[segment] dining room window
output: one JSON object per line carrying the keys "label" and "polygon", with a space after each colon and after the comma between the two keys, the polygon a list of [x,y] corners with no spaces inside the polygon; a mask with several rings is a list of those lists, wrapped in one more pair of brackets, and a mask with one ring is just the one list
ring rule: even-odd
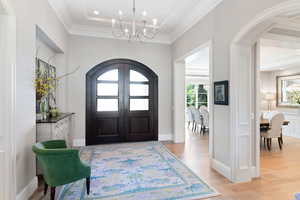
{"label": "dining room window", "polygon": [[187,107],[191,106],[195,106],[196,108],[200,108],[200,106],[208,106],[208,95],[209,85],[203,84],[188,84],[186,88],[186,101]]}
{"label": "dining room window", "polygon": [[277,100],[277,104],[278,106],[295,107],[300,107],[300,75],[291,75],[289,76],[283,76],[277,77],[277,95],[278,93]]}

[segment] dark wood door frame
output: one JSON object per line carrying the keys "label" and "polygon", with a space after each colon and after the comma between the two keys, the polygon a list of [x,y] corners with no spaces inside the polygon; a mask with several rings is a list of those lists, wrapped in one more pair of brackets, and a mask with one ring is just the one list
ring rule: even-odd
{"label": "dark wood door frame", "polygon": [[[143,112],[129,112],[128,109],[119,110],[121,116],[125,115],[122,127],[123,128],[128,131],[130,128],[130,121],[129,117],[148,115],[151,120],[151,124],[150,124],[153,135],[146,137],[142,135],[136,135],[126,136],[120,140],[114,141],[104,141],[100,143],[123,142],[130,142],[148,140],[158,140],[158,77],[150,68],[143,64],[139,62],[133,60],[127,59],[112,59],[99,64],[92,68],[86,75],[86,138],[86,145],[96,144],[92,142],[91,143],[89,135],[94,129],[92,127],[93,123],[93,118],[91,113],[94,112],[93,102],[93,95],[96,90],[94,81],[96,76],[110,69],[114,66],[118,66],[121,70],[123,66],[128,66],[132,69],[143,74],[146,74],[149,79],[149,91],[152,95],[150,98],[151,102],[149,110],[149,113]],[[125,93],[129,91],[129,88],[124,88]],[[128,103],[128,99],[124,98],[124,103]]]}

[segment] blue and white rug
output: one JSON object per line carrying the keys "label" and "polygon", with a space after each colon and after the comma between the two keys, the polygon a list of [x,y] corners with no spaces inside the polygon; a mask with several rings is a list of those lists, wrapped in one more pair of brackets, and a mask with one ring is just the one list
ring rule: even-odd
{"label": "blue and white rug", "polygon": [[92,146],[81,148],[81,158],[90,164],[92,168],[91,187],[90,195],[86,194],[85,180],[78,181],[63,187],[59,196],[58,200],[173,200],[178,199],[185,200],[206,198],[219,195],[216,191],[208,185],[196,175],[185,165],[169,152],[165,146],[159,142],[143,142],[139,143],[129,143],[106,145]]}

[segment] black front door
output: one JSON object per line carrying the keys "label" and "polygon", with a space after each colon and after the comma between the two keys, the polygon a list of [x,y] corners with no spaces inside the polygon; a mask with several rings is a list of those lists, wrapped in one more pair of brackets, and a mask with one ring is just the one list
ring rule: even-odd
{"label": "black front door", "polygon": [[88,72],[86,78],[86,89],[87,93],[86,100],[86,144],[91,145],[105,143],[142,141],[153,140],[158,140],[158,78],[154,72],[144,65],[135,61],[124,59],[118,59],[105,62],[98,65]]}

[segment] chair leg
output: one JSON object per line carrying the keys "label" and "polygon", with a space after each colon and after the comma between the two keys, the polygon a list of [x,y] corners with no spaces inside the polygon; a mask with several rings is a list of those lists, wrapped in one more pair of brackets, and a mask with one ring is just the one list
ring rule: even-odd
{"label": "chair leg", "polygon": [[279,136],[278,141],[280,149],[281,150],[282,150],[282,146],[281,139]]}
{"label": "chair leg", "polygon": [[47,195],[48,185],[45,181],[44,188],[44,195],[46,195],[46,193]]}
{"label": "chair leg", "polygon": [[264,149],[266,146],[266,138],[263,138],[264,144]]}
{"label": "chair leg", "polygon": [[271,138],[267,138],[267,146],[269,151],[271,151],[272,138],[271,140]]}
{"label": "chair leg", "polygon": [[53,200],[55,200],[55,191],[56,187],[51,187],[51,195],[50,199]]}
{"label": "chair leg", "polygon": [[89,196],[90,192],[90,177],[89,177],[87,178],[86,179],[86,185],[87,193]]}
{"label": "chair leg", "polygon": [[282,146],[283,144],[283,139],[282,134],[280,138],[281,144]]}

